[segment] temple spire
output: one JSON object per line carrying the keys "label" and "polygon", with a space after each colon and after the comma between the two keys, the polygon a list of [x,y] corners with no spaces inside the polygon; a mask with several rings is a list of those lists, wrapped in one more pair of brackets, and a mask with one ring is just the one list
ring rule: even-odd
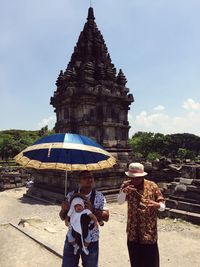
{"label": "temple spire", "polygon": [[90,20],[95,20],[94,13],[94,11],[92,7],[90,7],[88,11],[88,16],[87,20],[89,21]]}

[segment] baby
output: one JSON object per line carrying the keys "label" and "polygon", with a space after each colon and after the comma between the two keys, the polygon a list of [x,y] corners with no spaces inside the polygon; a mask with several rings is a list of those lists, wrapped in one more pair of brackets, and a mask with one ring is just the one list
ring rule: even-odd
{"label": "baby", "polygon": [[81,245],[83,251],[87,256],[89,253],[88,247],[91,242],[91,224],[90,226],[91,219],[94,223],[93,228],[95,227],[98,228],[98,221],[96,217],[90,210],[85,208],[85,204],[83,199],[82,198],[78,196],[79,197],[74,197],[72,201],[71,202],[70,209],[65,220],[66,225],[72,227],[69,227],[68,238],[68,242],[72,244],[74,248],[74,255],[76,255]]}

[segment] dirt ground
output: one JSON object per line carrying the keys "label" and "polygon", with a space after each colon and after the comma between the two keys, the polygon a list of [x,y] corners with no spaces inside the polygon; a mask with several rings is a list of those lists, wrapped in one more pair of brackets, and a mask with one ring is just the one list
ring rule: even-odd
{"label": "dirt ground", "polygon": [[0,266],[5,267],[9,266],[9,267],[13,266],[17,267],[26,266],[37,267],[41,266],[43,267],[56,266],[60,266],[60,258],[55,256],[39,245],[33,241],[10,226],[2,226],[0,229],[0,238],[1,242],[0,249]]}
{"label": "dirt ground", "polygon": [[[22,197],[26,189],[16,189],[0,192],[0,266],[5,267],[35,267],[39,266],[46,267],[54,267],[61,266],[61,259],[48,251],[18,231],[7,224],[9,223],[18,224],[21,219],[29,218],[28,223],[26,227],[20,226],[27,233],[52,247],[62,255],[63,246],[67,230],[63,222],[59,219],[58,214],[60,208],[56,205],[49,205],[27,198]],[[169,219],[163,219],[158,221],[159,241],[161,267],[200,267],[199,251],[200,243],[200,227],[181,221],[176,221]],[[119,206],[115,203],[108,205],[111,214],[110,221],[100,228],[101,232],[100,245],[100,267],[129,267],[129,263],[126,245],[126,236],[125,232],[126,224],[126,204]]]}

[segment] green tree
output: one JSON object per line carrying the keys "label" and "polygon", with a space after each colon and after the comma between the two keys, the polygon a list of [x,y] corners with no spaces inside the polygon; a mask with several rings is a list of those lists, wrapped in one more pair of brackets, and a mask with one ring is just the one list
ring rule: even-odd
{"label": "green tree", "polygon": [[147,156],[147,160],[152,162],[153,161],[160,158],[161,157],[159,153],[157,152],[150,152]]}
{"label": "green tree", "polygon": [[[0,131],[0,158],[4,160],[6,160],[11,159],[28,146],[32,144],[41,137],[41,130],[39,131],[35,131],[15,130],[7,130],[5,131]],[[43,130],[43,135],[48,135],[53,133],[54,132],[50,130],[49,131],[47,125]]]}
{"label": "green tree", "polygon": [[152,158],[156,153],[161,156],[176,158],[178,155],[182,158],[189,157],[187,158],[195,159],[200,153],[200,137],[195,135],[186,133],[182,134],[178,134],[164,135],[160,133],[143,132],[139,132],[134,134],[130,140],[130,144],[133,150],[133,155],[142,154],[144,158]]}
{"label": "green tree", "polygon": [[185,159],[188,152],[187,149],[183,148],[179,148],[177,154],[178,158],[183,159]]}

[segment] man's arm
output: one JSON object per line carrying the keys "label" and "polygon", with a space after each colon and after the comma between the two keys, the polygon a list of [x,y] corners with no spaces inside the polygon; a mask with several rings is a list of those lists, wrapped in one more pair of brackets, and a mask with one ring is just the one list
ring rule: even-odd
{"label": "man's arm", "polygon": [[155,183],[154,193],[155,201],[151,200],[148,201],[147,205],[149,208],[153,208],[156,209],[161,212],[164,211],[165,211],[166,206],[165,205],[165,200],[158,186]]}
{"label": "man's arm", "polygon": [[108,222],[109,218],[109,210],[97,210],[97,208],[94,212],[95,216],[97,217],[98,221],[103,221]]}
{"label": "man's arm", "polygon": [[63,220],[64,221],[67,215],[67,213],[69,209],[69,204],[67,200],[66,199],[63,203],[62,201],[61,207],[61,211],[60,209],[59,215],[62,221]]}
{"label": "man's arm", "polygon": [[99,222],[103,222],[102,221],[108,222],[109,218],[109,211],[107,207],[107,204],[106,199],[102,193],[101,192],[97,192],[98,195],[97,198],[98,199],[97,204],[95,207],[94,211],[93,212],[97,218]]}
{"label": "man's arm", "polygon": [[165,202],[160,200],[161,201],[156,202],[158,201],[149,200],[147,204],[148,209],[149,208],[153,208],[159,210],[160,212],[165,211],[166,205],[165,207]]}
{"label": "man's arm", "polygon": [[105,199],[102,199],[103,205],[98,209],[94,209],[90,201],[86,201],[85,203],[85,207],[88,209],[97,217],[98,221],[103,221],[107,222],[109,219],[109,211],[106,207],[106,203]]}
{"label": "man's arm", "polygon": [[93,220],[96,227],[98,227],[98,221],[96,216],[92,213],[91,212],[88,216]]}

